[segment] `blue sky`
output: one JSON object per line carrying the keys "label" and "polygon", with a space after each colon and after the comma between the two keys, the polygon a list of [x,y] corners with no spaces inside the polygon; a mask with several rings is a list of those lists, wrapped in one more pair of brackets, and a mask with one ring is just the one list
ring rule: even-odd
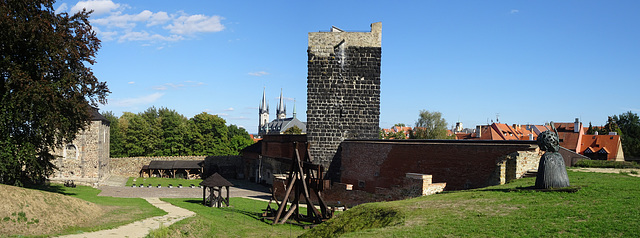
{"label": "blue sky", "polygon": [[108,105],[101,105],[101,111],[113,111],[118,117],[125,111],[138,113],[152,106],[171,108],[190,118],[203,111],[221,116],[229,123],[244,127],[251,133],[257,132],[258,106],[265,88],[273,119],[279,94],[282,88],[290,116],[295,102],[299,119],[306,122],[307,32],[328,31],[332,25],[348,31],[369,31],[371,22],[382,22],[382,74],[380,127],[387,128],[396,123],[414,124],[420,110],[440,111],[450,126],[459,120],[468,128],[495,120],[497,114],[501,123],[516,124],[542,124],[549,121],[570,122],[579,117],[585,124],[603,125],[609,115],[617,115],[627,111],[640,113],[640,13],[640,1],[313,1],[111,1],[60,1],[55,4],[57,11],[73,12],[84,7],[95,11],[90,20],[103,43],[92,71],[102,81],[106,81],[112,93],[108,97]]}

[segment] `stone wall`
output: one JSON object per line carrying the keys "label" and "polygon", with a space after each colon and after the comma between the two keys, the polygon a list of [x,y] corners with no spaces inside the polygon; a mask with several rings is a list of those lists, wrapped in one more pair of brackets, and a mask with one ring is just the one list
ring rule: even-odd
{"label": "stone wall", "polygon": [[[415,173],[432,175],[433,183],[446,183],[446,190],[452,190],[476,188],[500,184],[508,181],[509,176],[517,178],[527,170],[537,168],[537,160],[539,160],[539,150],[534,141],[477,141],[455,140],[371,140],[365,141],[345,140],[341,146],[340,159],[341,163],[340,170],[335,173],[334,182],[338,181],[342,183],[353,184],[354,190],[362,190],[374,193],[377,187],[388,188],[402,184],[407,173]],[[511,169],[513,174],[506,175]]]}
{"label": "stone wall", "polygon": [[381,54],[381,23],[372,23],[370,32],[345,32],[337,29],[330,32],[309,32],[308,59],[307,104],[307,132],[308,140],[311,144],[310,153],[314,159],[313,163],[322,164],[325,169],[329,167],[340,144],[345,139],[374,139],[378,137],[380,106],[380,76]]}
{"label": "stone wall", "polygon": [[93,185],[107,176],[109,172],[109,139],[110,135],[108,122],[100,120],[92,120],[86,130],[81,131],[72,142],[65,145],[61,148],[55,149],[52,153],[58,157],[53,162],[58,168],[50,178],[50,180],[55,181],[73,180],[77,183],[84,184]]}
{"label": "stone wall", "polygon": [[111,174],[115,176],[132,177],[138,177],[141,169],[144,165],[148,165],[152,161],[159,161],[182,160],[203,160],[208,156],[161,156],[157,157],[135,157],[115,158],[111,158],[111,166],[110,170]]}

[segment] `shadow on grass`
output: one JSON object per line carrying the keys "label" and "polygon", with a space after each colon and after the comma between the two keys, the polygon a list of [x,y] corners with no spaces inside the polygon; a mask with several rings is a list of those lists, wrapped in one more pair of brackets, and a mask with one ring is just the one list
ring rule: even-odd
{"label": "shadow on grass", "polygon": [[578,191],[583,188],[580,186],[572,186],[561,188],[553,188],[543,189],[537,188],[534,186],[529,186],[525,187],[508,188],[500,189],[484,189],[480,191],[504,192],[519,192],[523,191],[544,192],[559,192],[574,193]]}
{"label": "shadow on grass", "polygon": [[33,189],[43,191],[55,193],[72,196],[73,195],[77,195],[77,193],[71,191],[75,188],[67,188],[60,184],[49,184],[47,185],[29,185],[24,187],[26,188]]}

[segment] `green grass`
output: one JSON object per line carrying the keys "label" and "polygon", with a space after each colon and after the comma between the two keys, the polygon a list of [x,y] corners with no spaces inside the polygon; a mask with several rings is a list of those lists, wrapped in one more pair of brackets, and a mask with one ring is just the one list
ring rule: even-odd
{"label": "green grass", "polygon": [[[435,195],[399,201],[367,204],[357,206],[305,233],[307,237],[445,237],[597,237],[640,237],[640,178],[616,174],[569,172],[571,185],[580,188],[577,192],[543,192],[519,188],[532,186],[535,182],[535,178],[520,179],[506,185],[496,186],[473,190],[449,192]],[[340,228],[355,222],[363,223],[352,229]],[[384,218],[370,219],[377,216],[373,211],[381,211],[377,214],[391,214]]]}
{"label": "green grass", "polygon": [[574,165],[574,167],[579,167],[600,168],[635,168],[640,169],[640,164],[636,163],[637,162],[625,161],[617,161],[595,160],[588,160],[584,159],[586,160],[581,160],[577,161]]}
{"label": "green grass", "polygon": [[44,187],[40,187],[34,188],[41,190],[59,193],[101,205],[107,211],[96,223],[89,227],[70,227],[56,235],[67,234],[73,234],[113,228],[151,217],[160,216],[167,214],[166,212],[150,204],[145,200],[141,198],[123,198],[96,196],[101,192],[98,189],[86,186],[79,186],[72,188],[65,187],[59,184],[51,184],[50,186]]}
{"label": "green grass", "polygon": [[271,225],[270,221],[264,222],[260,220],[262,211],[267,206],[267,202],[254,200],[245,198],[230,198],[230,203],[231,207],[218,208],[206,207],[202,205],[202,199],[164,198],[162,200],[172,204],[195,212],[196,216],[182,220],[170,226],[152,231],[147,237],[295,237],[305,232],[301,227],[287,224],[283,225]]}
{"label": "green grass", "polygon": [[199,186],[199,183],[203,181],[202,179],[189,179],[157,178],[153,177],[149,178],[143,178],[139,177],[137,178],[133,177],[129,177],[128,182],[127,180],[126,186],[130,187],[135,183],[138,187],[141,183],[145,185],[143,186],[147,186],[150,184],[153,186],[157,186],[159,183],[162,187],[166,187],[171,184],[176,187],[180,184],[182,184],[184,188],[190,186],[190,184],[194,184],[195,186]]}

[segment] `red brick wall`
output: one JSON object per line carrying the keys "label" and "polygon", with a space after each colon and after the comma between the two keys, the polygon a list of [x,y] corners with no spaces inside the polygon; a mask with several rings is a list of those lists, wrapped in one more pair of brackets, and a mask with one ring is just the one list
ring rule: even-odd
{"label": "red brick wall", "polygon": [[264,135],[262,142],[262,156],[281,158],[294,158],[294,151],[293,142],[298,142],[297,146],[301,157],[305,157],[304,156],[306,152],[306,147],[305,143],[307,139],[306,135]]}
{"label": "red brick wall", "polygon": [[444,141],[402,140],[386,141],[382,140],[360,141],[353,141],[347,140],[342,143],[340,177],[342,183],[353,184],[354,189],[363,190],[374,193],[376,187],[389,188],[401,184],[407,172],[433,175],[433,183],[447,183],[446,190],[455,190],[482,187],[490,185],[489,180],[496,170],[496,166],[501,157],[517,151],[535,151],[536,147],[535,142],[523,141],[470,141],[450,140]]}

